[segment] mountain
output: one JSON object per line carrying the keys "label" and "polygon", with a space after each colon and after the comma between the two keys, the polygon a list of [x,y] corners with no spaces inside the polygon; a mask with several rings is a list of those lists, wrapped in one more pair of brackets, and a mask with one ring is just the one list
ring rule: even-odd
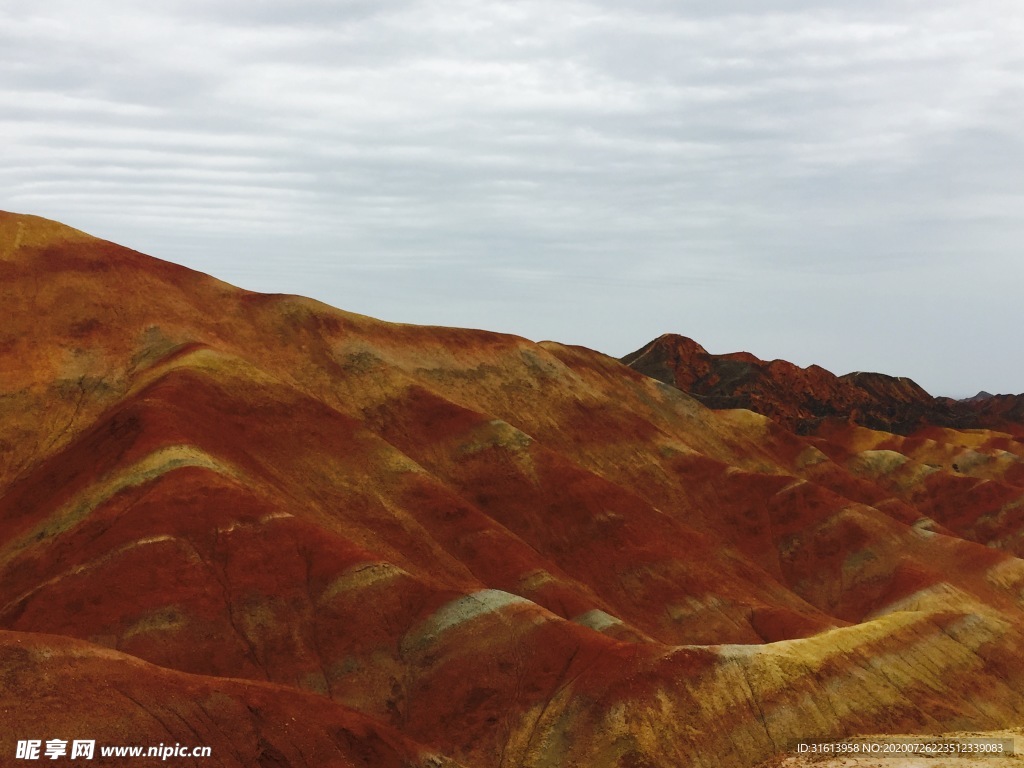
{"label": "mountain", "polygon": [[982,390],[977,393],[977,394],[970,398],[965,398],[964,400],[969,403],[983,401],[995,396],[986,391]]}
{"label": "mountain", "polygon": [[823,421],[840,420],[879,430],[905,435],[930,425],[963,429],[986,428],[1024,434],[1024,395],[995,397],[984,392],[962,401],[933,397],[911,379],[878,373],[858,372],[837,376],[815,364],[805,369],[783,360],[764,361],[746,352],[712,355],[691,338],[668,333],[621,359],[623,363],[642,373],[683,390],[711,408],[744,408],[766,415],[787,428],[802,434],[813,433]]}
{"label": "mountain", "polygon": [[[1013,433],[930,425],[904,436],[833,418],[806,435],[752,410],[712,410],[697,398],[593,350],[481,331],[391,324],[293,296],[255,294],[36,217],[0,213],[0,434],[0,699],[8,718],[0,753],[14,755],[16,738],[96,738],[101,744],[206,744],[224,766],[464,766],[468,768],[751,766],[804,742],[862,734],[1017,728],[1024,719],[1024,446]],[[785,375],[819,401],[893,396],[884,384],[769,364],[759,381]],[[920,394],[904,380],[894,380],[910,406]],[[755,360],[738,356],[737,370],[760,370]]]}
{"label": "mountain", "polygon": [[1024,434],[1021,426],[1024,422],[1024,394],[1016,395],[992,395],[981,398],[975,398],[967,402],[964,407],[971,413],[975,415],[974,423],[981,427],[1004,430],[1020,436]]}

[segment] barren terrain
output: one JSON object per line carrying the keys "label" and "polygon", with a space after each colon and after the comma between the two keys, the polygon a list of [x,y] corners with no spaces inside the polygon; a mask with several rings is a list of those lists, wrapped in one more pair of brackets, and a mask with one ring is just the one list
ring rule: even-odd
{"label": "barren terrain", "polygon": [[748,410],[713,410],[691,395],[593,350],[474,330],[389,324],[294,296],[255,294],[33,216],[0,216],[0,539],[0,701],[6,720],[0,755],[14,755],[14,739],[77,733],[112,743],[182,742],[212,744],[214,759],[193,764],[230,766],[747,767],[780,756],[797,743],[863,734],[927,734],[1020,728],[1024,717],[1024,448],[1011,406],[1000,407],[1000,428],[930,423],[924,410],[893,433],[841,415],[801,424]]}

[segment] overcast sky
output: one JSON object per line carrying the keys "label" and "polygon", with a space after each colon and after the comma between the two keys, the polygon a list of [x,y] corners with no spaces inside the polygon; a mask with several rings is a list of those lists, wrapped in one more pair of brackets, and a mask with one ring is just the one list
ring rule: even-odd
{"label": "overcast sky", "polygon": [[1024,145],[1024,5],[1017,0],[704,1],[556,2],[465,0],[166,0],[155,2],[3,0],[0,14],[0,209],[43,215],[255,290],[296,293],[388,320],[485,328],[588,346],[620,357],[666,331],[693,336],[712,352],[744,351],[844,373],[857,368],[911,376],[935,395],[1024,391]]}

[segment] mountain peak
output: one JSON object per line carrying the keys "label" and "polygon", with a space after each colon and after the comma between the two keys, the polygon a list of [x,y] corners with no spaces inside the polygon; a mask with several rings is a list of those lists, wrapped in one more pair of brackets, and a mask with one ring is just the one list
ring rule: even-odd
{"label": "mountain peak", "polygon": [[72,242],[84,242],[97,239],[85,233],[64,224],[37,216],[0,211],[0,259],[10,259],[21,247],[43,247],[54,244]]}
{"label": "mountain peak", "polygon": [[984,390],[982,390],[975,395],[971,397],[963,399],[963,402],[977,402],[987,400],[997,396],[993,394]]}

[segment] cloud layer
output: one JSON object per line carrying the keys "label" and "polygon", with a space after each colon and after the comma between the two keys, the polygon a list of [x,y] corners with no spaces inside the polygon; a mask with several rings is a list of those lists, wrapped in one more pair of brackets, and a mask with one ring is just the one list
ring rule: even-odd
{"label": "cloud layer", "polygon": [[490,2],[446,0],[257,2],[169,0],[146,7],[118,1],[29,3],[15,0],[0,7],[0,207],[52,217],[254,289],[305,293],[344,308],[394,320],[482,327],[588,345],[619,356],[667,330],[692,335],[716,353],[738,349],[836,370],[875,369],[912,376],[936,394],[1024,390],[1024,362],[1016,352],[1024,274],[1024,147],[1024,7],[1009,0],[833,3],[781,2]]}

